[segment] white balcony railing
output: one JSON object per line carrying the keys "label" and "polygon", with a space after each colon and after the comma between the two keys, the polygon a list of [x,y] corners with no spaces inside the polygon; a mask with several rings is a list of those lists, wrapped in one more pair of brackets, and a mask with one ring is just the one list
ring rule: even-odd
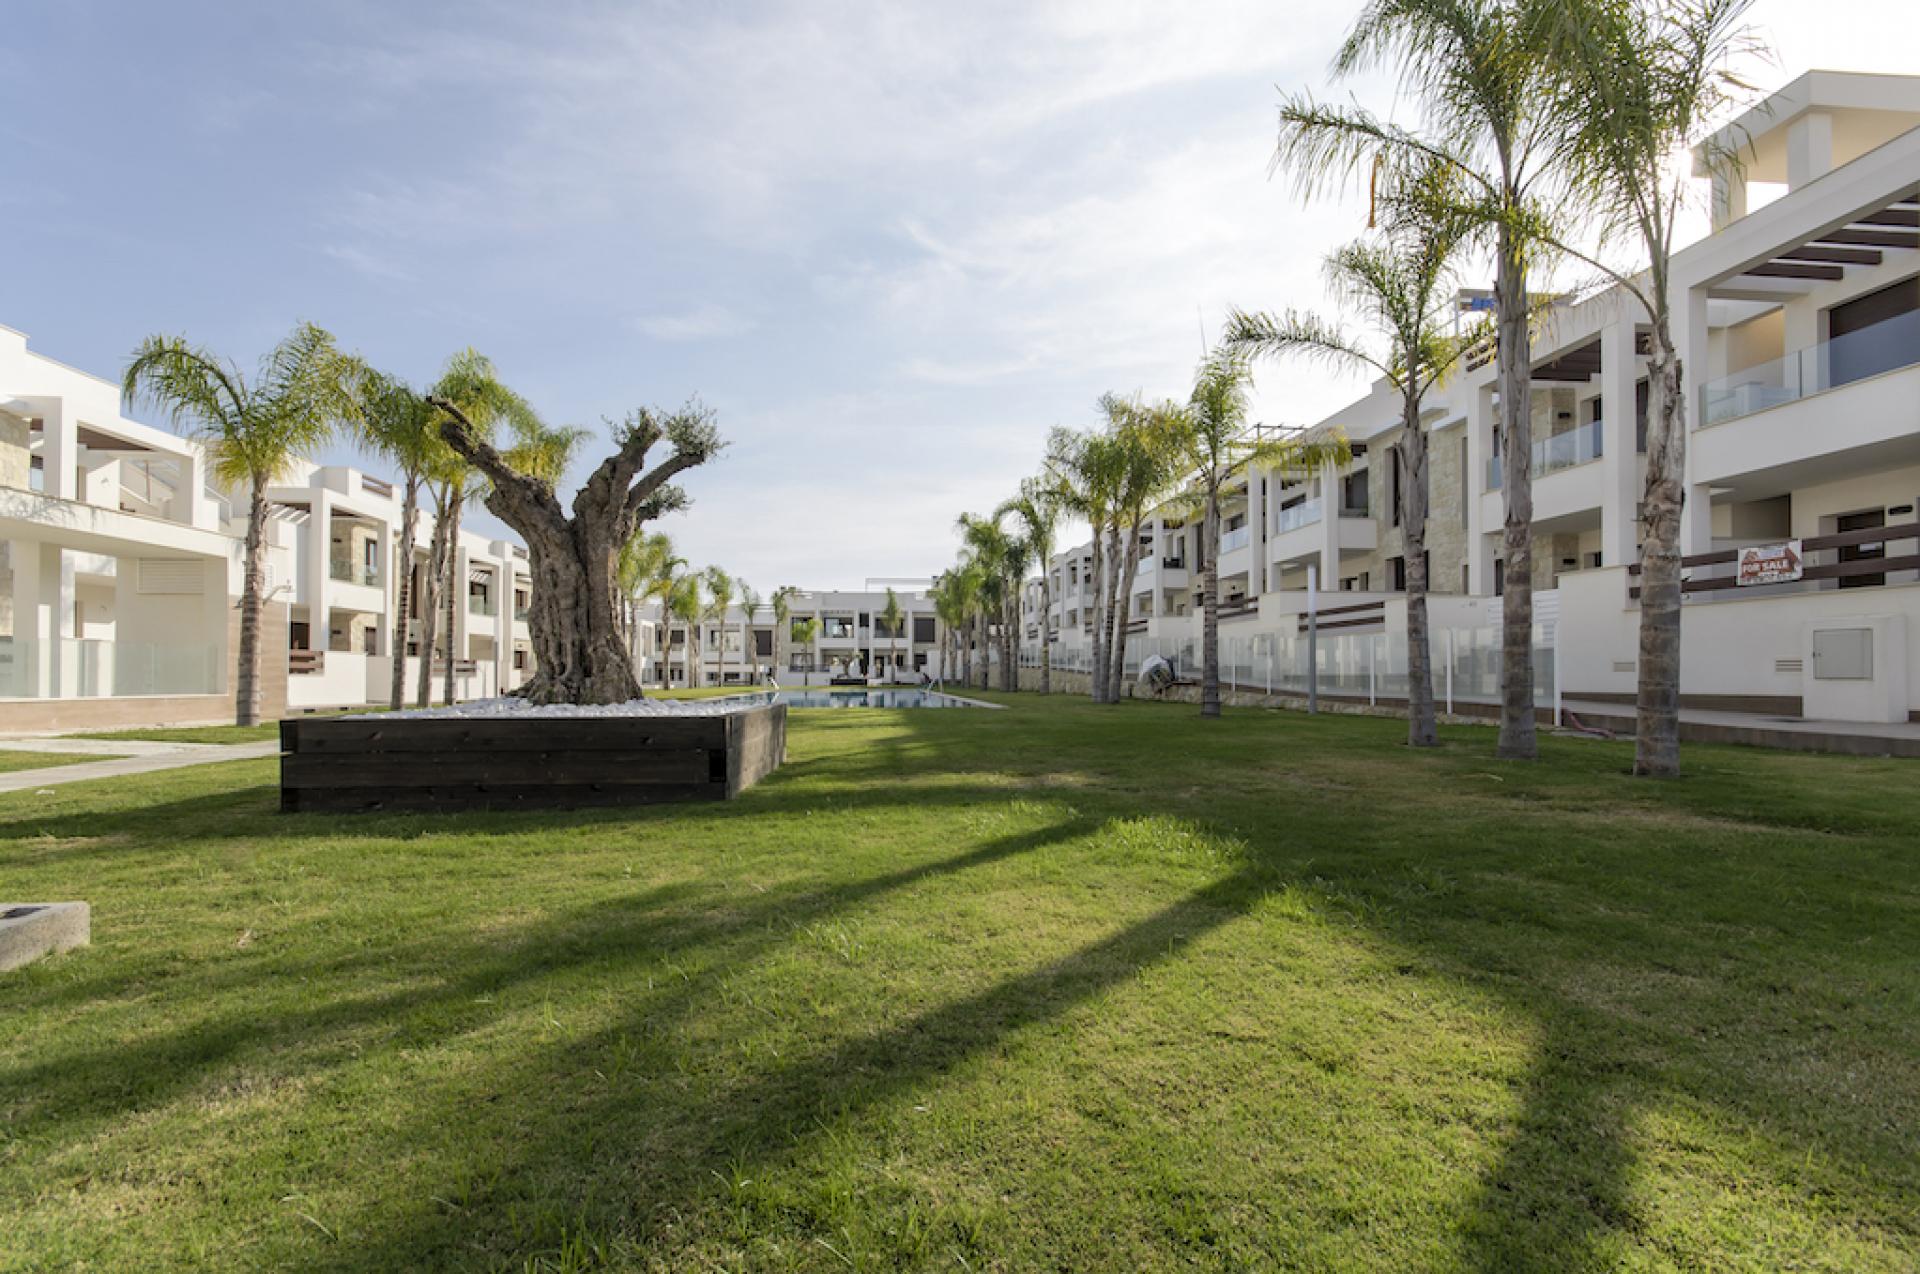
{"label": "white balcony railing", "polygon": [[1250,541],[1251,527],[1242,526],[1233,530],[1223,532],[1220,537],[1219,551],[1222,556],[1247,547]]}
{"label": "white balcony railing", "polygon": [[1320,498],[1314,498],[1279,510],[1276,522],[1276,531],[1283,534],[1296,529],[1321,522],[1324,516],[1324,503]]}
{"label": "white balcony railing", "polygon": [[[1600,458],[1604,451],[1602,422],[1595,421],[1585,425],[1535,441],[1532,446],[1531,474],[1537,478]],[[1498,490],[1503,488],[1503,457],[1493,456],[1488,459],[1487,490]]]}
{"label": "white balcony railing", "polygon": [[1700,421],[1704,427],[1732,420],[1889,371],[1920,363],[1920,311],[1908,311],[1842,336],[1789,353],[1779,358],[1703,385]]}
{"label": "white balcony railing", "polygon": [[0,698],[54,699],[167,695],[214,694],[224,688],[221,654],[214,644],[169,644],[82,639],[28,640],[0,637]]}

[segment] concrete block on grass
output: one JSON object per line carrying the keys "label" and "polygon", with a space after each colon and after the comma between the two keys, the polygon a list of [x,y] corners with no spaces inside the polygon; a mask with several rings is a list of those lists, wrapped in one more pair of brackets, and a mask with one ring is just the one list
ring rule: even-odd
{"label": "concrete block on grass", "polygon": [[45,955],[88,944],[90,940],[90,906],[82,900],[50,903],[0,903],[0,972],[15,969]]}

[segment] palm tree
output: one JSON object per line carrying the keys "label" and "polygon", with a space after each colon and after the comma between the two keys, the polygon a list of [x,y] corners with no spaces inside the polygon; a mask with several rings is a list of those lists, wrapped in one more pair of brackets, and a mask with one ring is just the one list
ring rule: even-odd
{"label": "palm tree", "polygon": [[1366,175],[1387,204],[1437,162],[1457,177],[1460,198],[1455,210],[1491,239],[1495,261],[1496,355],[1503,465],[1504,548],[1502,707],[1498,754],[1530,760],[1537,755],[1532,676],[1532,503],[1531,494],[1529,273],[1550,247],[1564,152],[1572,135],[1565,93],[1555,92],[1545,55],[1545,27],[1532,0],[1369,0],[1333,63],[1338,76],[1390,64],[1426,121],[1423,131],[1409,130],[1358,108],[1332,108],[1303,97],[1283,99],[1277,163],[1293,170],[1306,188]]}
{"label": "palm tree", "polygon": [[900,628],[904,619],[904,612],[893,588],[886,588],[886,602],[880,613],[879,618],[887,630],[889,639],[889,665],[897,669],[897,644]]}
{"label": "palm tree", "polygon": [[[1008,572],[1024,555],[1015,542],[993,519],[963,513],[957,523],[963,538],[962,558],[964,563],[976,569],[974,618],[981,658],[979,669],[979,689],[986,690],[990,685],[992,626],[996,619],[1005,623],[1005,604],[1009,591],[1017,592],[1017,584],[1010,590],[1007,581]],[[1003,683],[1008,679],[1003,668]]]}
{"label": "palm tree", "polygon": [[1041,635],[1040,692],[1044,695],[1051,693],[1051,647],[1047,625],[1051,609],[1051,567],[1059,521],[1067,498],[1059,483],[1050,473],[1040,477],[1023,480],[1017,494],[1002,504],[995,512],[996,521],[1012,518],[1017,522],[1020,535],[1029,546],[1040,571],[1041,585]]}
{"label": "palm tree", "polygon": [[1111,434],[1118,460],[1119,482],[1115,492],[1112,525],[1113,546],[1107,563],[1111,576],[1105,610],[1104,668],[1096,668],[1095,675],[1104,679],[1104,700],[1117,703],[1123,674],[1126,633],[1137,570],[1142,527],[1155,508],[1162,504],[1184,472],[1184,458],[1179,443],[1181,407],[1172,403],[1149,404],[1110,397],[1106,401],[1112,425]]}
{"label": "palm tree", "polygon": [[698,629],[706,612],[706,604],[701,594],[702,577],[699,573],[689,572],[674,577],[664,596],[663,617],[669,616],[681,623],[687,635],[685,661],[687,688],[698,688],[700,670]]}
{"label": "palm tree", "polygon": [[1438,746],[1431,668],[1425,539],[1429,499],[1428,439],[1420,416],[1423,395],[1453,372],[1469,342],[1439,328],[1434,319],[1451,276],[1450,264],[1458,239],[1432,221],[1402,223],[1377,243],[1357,243],[1338,250],[1327,261],[1327,275],[1336,297],[1361,313],[1372,327],[1387,337],[1388,349],[1376,354],[1334,324],[1311,314],[1289,313],[1283,318],[1234,312],[1223,340],[1223,347],[1249,356],[1306,355],[1346,368],[1360,368],[1384,378],[1401,394],[1402,440],[1390,453],[1399,467],[1407,588],[1409,744],[1418,747]]}
{"label": "palm tree", "polygon": [[[459,411],[477,440],[487,441],[502,424],[512,429],[517,443],[506,453],[510,463],[526,464],[529,476],[554,484],[583,434],[576,430],[548,430],[524,399],[501,382],[491,361],[470,347],[452,356],[426,397],[437,407],[444,403]],[[456,699],[456,643],[458,606],[465,591],[458,579],[460,521],[467,503],[485,498],[484,476],[468,459],[444,447],[435,531],[437,547],[433,562],[443,589],[441,619],[445,623],[447,654],[444,675],[444,698],[450,705]],[[427,703],[431,684],[431,647],[422,643],[421,703]],[[534,639],[536,664],[549,664],[551,652],[539,649],[543,639],[537,627],[529,625]],[[535,605],[543,590],[536,581]]]}
{"label": "palm tree", "polygon": [[337,427],[354,419],[357,408],[354,391],[360,369],[356,361],[339,351],[332,336],[313,324],[303,323],[264,357],[251,381],[234,364],[181,337],[151,336],[137,347],[125,371],[122,388],[127,400],[148,402],[205,444],[213,476],[227,485],[249,484],[249,507],[243,551],[243,582],[236,682],[236,722],[244,727],[259,722],[261,707],[261,629],[265,581],[267,486],[326,441]]}
{"label": "palm tree", "polygon": [[709,600],[702,612],[702,620],[716,623],[720,641],[718,654],[717,683],[724,685],[727,662],[725,656],[725,620],[735,592],[735,581],[725,570],[717,566],[708,566],[702,576]]}
{"label": "palm tree", "polygon": [[432,474],[444,461],[446,450],[438,435],[434,410],[401,379],[370,371],[360,378],[354,431],[366,447],[398,468],[403,480],[402,525],[395,551],[395,609],[390,653],[392,658],[390,707],[396,711],[405,705],[405,659],[409,641],[416,541],[421,492]]}
{"label": "palm tree", "polygon": [[[636,638],[641,607],[651,602],[662,602],[661,618],[663,629],[665,624],[664,600],[677,568],[686,566],[685,561],[674,553],[671,538],[664,533],[647,533],[638,529],[623,547],[616,565],[616,571],[627,614],[627,640],[631,648]],[[663,686],[665,674],[665,659],[661,659]]]}
{"label": "palm tree", "polygon": [[1218,350],[1202,364],[1186,409],[1178,416],[1175,448],[1183,471],[1192,475],[1187,500],[1201,514],[1204,557],[1201,588],[1203,669],[1201,715],[1208,717],[1220,716],[1218,624],[1218,567],[1220,535],[1220,492],[1230,476],[1241,470],[1307,471],[1351,460],[1351,451],[1344,435],[1309,441],[1296,434],[1265,438],[1249,428],[1248,390],[1250,375],[1245,360],[1230,350]]}
{"label": "palm tree", "polygon": [[[818,620],[810,616],[792,620],[788,630],[788,637],[793,644],[811,648],[818,631]],[[810,657],[808,665],[810,671],[813,666]]]}
{"label": "palm tree", "polygon": [[782,585],[775,589],[768,600],[774,619],[774,638],[773,655],[777,677],[782,639],[791,640],[791,630],[789,624],[792,600],[800,591],[796,586]]}
{"label": "palm tree", "polygon": [[762,605],[760,594],[744,578],[735,580],[742,611],[742,629],[743,659],[750,662],[752,683],[759,684],[759,674],[757,650],[752,640],[752,624],[755,615]]}
{"label": "palm tree", "polygon": [[[1056,428],[1050,436],[1045,467],[1058,480],[1064,511],[1086,518],[1092,531],[1091,563],[1095,592],[1092,609],[1098,613],[1105,584],[1105,543],[1120,482],[1121,454],[1111,438],[1100,433]],[[1097,703],[1106,698],[1106,686],[1097,673],[1104,665],[1104,626],[1094,622],[1092,658],[1096,675],[1090,677],[1090,697]]]}
{"label": "palm tree", "polygon": [[[1689,187],[1686,170],[1676,169],[1671,159],[1746,92],[1729,65],[1760,47],[1742,24],[1749,0],[1691,0],[1687,3],[1618,3],[1613,0],[1571,0],[1552,8],[1550,67],[1562,98],[1571,103],[1577,125],[1569,165],[1583,210],[1598,215],[1598,249],[1592,254],[1566,249],[1599,269],[1639,304],[1649,320],[1647,465],[1642,512],[1639,650],[1634,772],[1669,777],[1679,773],[1678,713],[1682,587],[1680,525],[1685,495],[1686,434],[1684,380],[1672,333],[1670,280],[1675,231]],[[1618,269],[1599,259],[1599,251],[1620,240],[1634,243],[1646,257],[1646,268]],[[1739,156],[1718,149],[1707,156],[1708,167],[1734,167]]]}

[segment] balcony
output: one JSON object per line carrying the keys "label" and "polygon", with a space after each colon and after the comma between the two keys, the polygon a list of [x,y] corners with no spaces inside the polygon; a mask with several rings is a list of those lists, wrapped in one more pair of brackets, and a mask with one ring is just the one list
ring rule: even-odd
{"label": "balcony", "polygon": [[1279,510],[1276,520],[1276,534],[1281,534],[1321,522],[1324,516],[1324,502],[1316,497]]}
{"label": "balcony", "polygon": [[1250,542],[1251,527],[1244,525],[1236,529],[1222,532],[1220,536],[1219,552],[1222,557],[1230,553],[1246,548]]}
{"label": "balcony", "polygon": [[1701,390],[1700,427],[1716,425],[1834,389],[1853,382],[1920,363],[1920,311],[1909,311],[1843,336],[1788,353],[1783,357],[1708,383]]}
{"label": "balcony", "polygon": [[330,578],[336,581],[377,588],[382,584],[379,569],[376,565],[358,563],[344,559],[335,558],[330,560],[329,569]]}
{"label": "balcony", "polygon": [[497,603],[489,596],[469,595],[467,608],[470,615],[485,617],[494,617],[498,610]]}
{"label": "balcony", "polygon": [[[1603,422],[1595,421],[1585,425],[1541,439],[1533,443],[1531,470],[1533,477],[1538,478],[1601,458],[1603,454]],[[1493,456],[1487,461],[1487,491],[1501,490],[1503,486],[1503,457]]]}

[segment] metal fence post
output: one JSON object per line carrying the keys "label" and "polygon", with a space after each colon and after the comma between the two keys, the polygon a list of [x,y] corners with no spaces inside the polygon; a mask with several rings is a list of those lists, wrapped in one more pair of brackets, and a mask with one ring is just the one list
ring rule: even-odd
{"label": "metal fence post", "polygon": [[1370,707],[1377,706],[1377,672],[1379,633],[1370,637],[1367,644],[1368,700]]}
{"label": "metal fence post", "polygon": [[1453,688],[1455,657],[1455,639],[1457,629],[1447,628],[1447,664],[1445,680],[1445,688],[1447,712],[1450,716],[1454,713]]}

